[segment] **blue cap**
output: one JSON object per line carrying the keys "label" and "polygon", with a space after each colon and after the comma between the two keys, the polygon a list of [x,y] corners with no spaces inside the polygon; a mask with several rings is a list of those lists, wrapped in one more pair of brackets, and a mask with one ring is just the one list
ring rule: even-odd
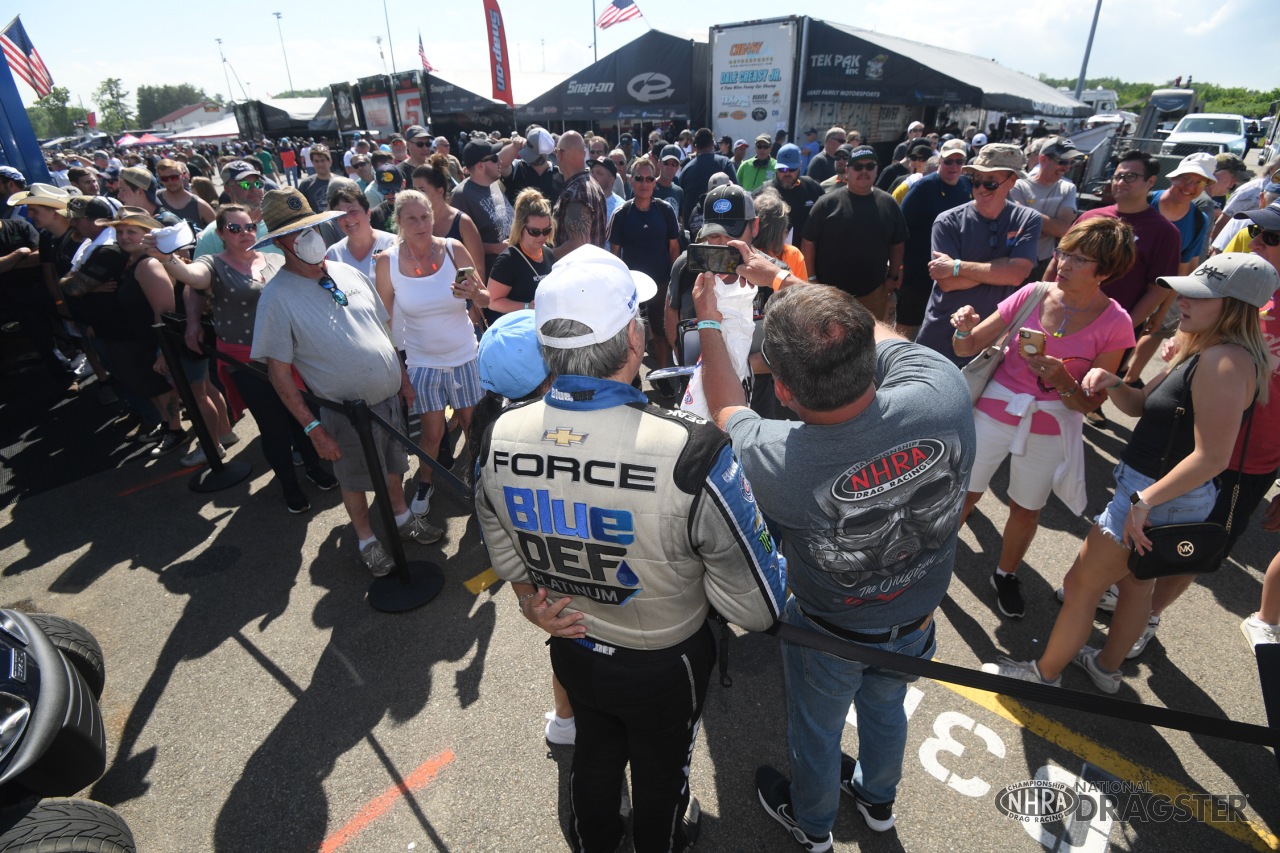
{"label": "blue cap", "polygon": [[799,170],[801,162],[801,153],[799,147],[793,144],[789,143],[780,147],[776,157],[776,169],[784,171],[794,171]]}
{"label": "blue cap", "polygon": [[678,145],[672,144],[667,144],[661,151],[660,160],[664,161],[670,158],[675,158],[678,162],[683,160],[683,151]]}
{"label": "blue cap", "polygon": [[506,314],[490,325],[479,343],[478,368],[482,387],[513,400],[527,396],[541,385],[550,372],[542,354],[535,323],[535,312],[530,308]]}

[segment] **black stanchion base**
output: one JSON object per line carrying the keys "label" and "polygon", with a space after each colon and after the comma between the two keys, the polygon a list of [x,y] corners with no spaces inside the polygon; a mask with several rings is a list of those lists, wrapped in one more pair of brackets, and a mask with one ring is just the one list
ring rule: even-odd
{"label": "black stanchion base", "polygon": [[231,487],[246,479],[250,473],[253,466],[247,461],[236,460],[228,463],[223,463],[221,470],[216,472],[211,468],[207,466],[192,478],[189,482],[189,488],[198,493],[209,493],[223,490]]}
{"label": "black stanchion base", "polygon": [[374,579],[367,592],[367,602],[376,610],[388,613],[405,612],[429,603],[442,591],[444,583],[443,571],[436,564],[424,561],[407,561],[407,568],[412,580],[407,584],[403,583],[397,573]]}

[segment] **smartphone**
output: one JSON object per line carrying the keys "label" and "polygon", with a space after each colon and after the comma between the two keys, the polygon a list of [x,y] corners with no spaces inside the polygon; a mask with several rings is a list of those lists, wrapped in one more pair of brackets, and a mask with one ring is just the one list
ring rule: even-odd
{"label": "smartphone", "polygon": [[1043,356],[1045,352],[1045,336],[1044,331],[1022,328],[1018,331],[1019,346],[1024,356]]}
{"label": "smartphone", "polygon": [[699,273],[708,271],[724,275],[731,275],[736,274],[736,268],[741,264],[741,253],[733,246],[720,246],[703,243],[695,243],[689,245],[687,252],[687,266],[690,271]]}
{"label": "smartphone", "polygon": [[460,284],[466,280],[475,271],[473,267],[463,267],[456,270],[454,285]]}

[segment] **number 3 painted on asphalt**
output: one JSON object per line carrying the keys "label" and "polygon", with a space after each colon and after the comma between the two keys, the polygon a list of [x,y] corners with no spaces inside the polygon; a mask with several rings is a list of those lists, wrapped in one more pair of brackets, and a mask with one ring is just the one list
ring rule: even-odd
{"label": "number 3 painted on asphalt", "polygon": [[958,727],[977,735],[985,744],[988,752],[1002,760],[1006,754],[1004,742],[994,731],[959,712],[949,711],[938,714],[933,727],[936,736],[925,740],[919,750],[919,758],[927,772],[961,794],[975,798],[984,796],[991,790],[991,786],[979,777],[964,778],[952,773],[939,760],[939,753],[946,752],[960,757],[966,748],[952,736],[952,730]]}

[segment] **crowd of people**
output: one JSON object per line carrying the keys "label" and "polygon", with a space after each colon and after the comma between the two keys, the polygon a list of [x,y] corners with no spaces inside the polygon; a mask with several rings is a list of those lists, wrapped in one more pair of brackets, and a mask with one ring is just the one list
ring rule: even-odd
{"label": "crowd of people", "polygon": [[[687,768],[715,655],[712,618],[763,631],[778,621],[839,639],[927,659],[935,652],[934,614],[952,579],[958,533],[1009,458],[1008,518],[990,580],[993,608],[1010,620],[1027,613],[1019,579],[1051,493],[1076,515],[1110,484],[1086,481],[1086,428],[1105,428],[1108,405],[1138,421],[1114,471],[1113,497],[1091,527],[1057,597],[1063,603],[1041,656],[984,665],[1006,676],[1055,685],[1073,662],[1105,693],[1121,689],[1123,661],[1140,656],[1192,575],[1141,579],[1132,567],[1152,549],[1151,527],[1208,520],[1226,526],[1225,559],[1274,483],[1280,463],[1280,314],[1280,192],[1274,159],[1256,177],[1233,155],[1190,154],[1164,177],[1158,159],[1135,149],[1114,158],[1105,205],[1084,211],[1068,175],[1086,155],[1061,133],[990,142],[976,126],[942,136],[913,121],[890,157],[850,128],[809,129],[800,144],[763,133],[750,144],[701,129],[641,138],[531,127],[523,133],[444,139],[415,124],[383,141],[266,140],[221,151],[204,146],[49,163],[56,184],[32,184],[5,166],[0,268],[9,305],[54,376],[119,390],[156,457],[188,446],[169,364],[157,355],[153,324],[163,322],[185,334],[181,368],[220,456],[237,440],[233,426],[247,409],[290,513],[310,509],[297,469],[318,489],[340,487],[362,564],[377,577],[394,568],[370,521],[367,493],[386,480],[400,538],[430,545],[446,534],[430,521],[434,463],[474,476],[476,512],[495,571],[511,583],[523,615],[549,633],[555,703],[544,732],[551,743],[573,743],[574,849],[614,850],[626,828],[617,816],[623,769],[631,765],[636,850],[683,849],[697,836]],[[902,701],[911,678],[782,642],[792,775],[762,766],[755,777],[761,804],[805,850],[826,851],[842,791],[874,831],[890,830],[907,731]],[[368,471],[357,431],[339,411],[312,409],[300,390],[336,401],[360,401],[400,432],[417,420],[421,461],[413,480],[404,446],[375,426],[380,471]],[[1260,608],[1240,625],[1250,644],[1280,642],[1280,553],[1267,569]],[[849,704],[858,709],[860,755],[840,752]],[[1104,647],[1087,647],[1096,608],[1115,611]],[[210,369],[209,347],[248,366]],[[1269,504],[1264,528],[1280,530],[1280,498]],[[207,462],[198,446],[182,463]],[[998,365],[978,374],[994,347]]]}

